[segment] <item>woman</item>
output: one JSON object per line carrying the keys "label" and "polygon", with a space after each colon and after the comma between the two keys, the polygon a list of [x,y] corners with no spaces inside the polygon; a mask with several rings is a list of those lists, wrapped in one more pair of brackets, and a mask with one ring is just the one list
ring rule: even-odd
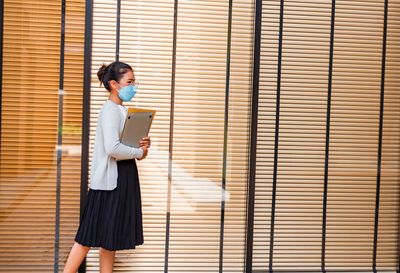
{"label": "woman", "polygon": [[122,104],[123,101],[130,101],[136,93],[137,85],[132,67],[122,62],[113,62],[107,66],[103,65],[99,70],[97,75],[100,81],[109,92],[109,98],[104,104],[99,114],[97,125],[90,179],[90,184],[85,207],[75,239],[73,246],[64,269],[64,273],[75,273],[91,247],[100,247],[100,273],[111,273],[113,269],[115,250],[132,249],[143,243],[141,200],[138,174],[135,159],[142,160],[147,156],[150,145],[150,137],[143,138],[140,144],[140,148],[134,148],[123,145],[120,141],[120,135],[122,131],[127,110]]}

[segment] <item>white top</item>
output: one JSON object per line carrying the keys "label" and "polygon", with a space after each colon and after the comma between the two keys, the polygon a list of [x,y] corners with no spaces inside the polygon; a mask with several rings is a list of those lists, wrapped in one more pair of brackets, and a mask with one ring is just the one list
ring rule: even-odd
{"label": "white top", "polygon": [[143,155],[143,150],[139,148],[135,148],[124,145],[120,141],[120,137],[123,129],[126,113],[126,109],[111,101],[112,100],[107,100],[103,105],[98,117],[94,147],[91,171],[90,183],[89,187],[92,189],[105,190],[112,190],[116,188],[118,175],[117,166],[117,161],[137,158],[141,158]]}

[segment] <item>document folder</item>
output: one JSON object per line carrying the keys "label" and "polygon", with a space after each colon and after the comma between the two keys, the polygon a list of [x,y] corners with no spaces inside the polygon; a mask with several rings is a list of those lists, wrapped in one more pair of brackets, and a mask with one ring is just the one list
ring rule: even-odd
{"label": "document folder", "polygon": [[140,148],[140,140],[144,137],[148,136],[151,126],[153,120],[156,112],[155,110],[139,108],[129,108],[127,114],[122,134],[121,135],[121,143],[131,147]]}

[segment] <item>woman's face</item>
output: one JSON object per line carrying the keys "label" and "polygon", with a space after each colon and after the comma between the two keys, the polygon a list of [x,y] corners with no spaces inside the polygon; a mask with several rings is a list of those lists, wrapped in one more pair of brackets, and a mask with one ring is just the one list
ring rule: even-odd
{"label": "woman's face", "polygon": [[115,90],[110,90],[118,92],[118,90],[125,86],[127,86],[135,83],[135,79],[133,71],[129,70],[122,76],[122,77],[118,82],[114,81],[113,82],[111,85],[111,87]]}
{"label": "woman's face", "polygon": [[135,78],[133,72],[134,71],[129,70],[123,75],[124,76],[120,79],[119,84],[122,87],[127,86],[134,83],[135,82]]}

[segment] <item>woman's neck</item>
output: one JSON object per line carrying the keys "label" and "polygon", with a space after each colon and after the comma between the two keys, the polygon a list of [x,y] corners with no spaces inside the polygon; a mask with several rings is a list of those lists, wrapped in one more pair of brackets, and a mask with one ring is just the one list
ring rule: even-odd
{"label": "woman's neck", "polygon": [[119,105],[122,105],[122,100],[116,95],[112,93],[110,94],[108,99]]}

